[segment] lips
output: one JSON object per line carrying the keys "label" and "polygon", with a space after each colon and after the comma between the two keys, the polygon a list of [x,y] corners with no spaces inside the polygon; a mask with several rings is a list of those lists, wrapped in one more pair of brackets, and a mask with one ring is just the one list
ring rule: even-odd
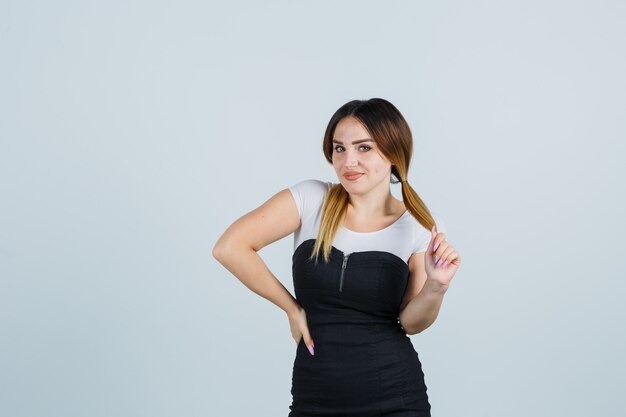
{"label": "lips", "polygon": [[348,173],[344,174],[344,177],[349,180],[354,180],[358,178],[363,175],[363,173],[359,173],[356,172],[352,173]]}

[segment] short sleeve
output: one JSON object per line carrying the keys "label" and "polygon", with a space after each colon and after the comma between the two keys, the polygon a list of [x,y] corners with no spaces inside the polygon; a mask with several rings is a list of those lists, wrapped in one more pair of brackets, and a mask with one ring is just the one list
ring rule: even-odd
{"label": "short sleeve", "polygon": [[[418,221],[417,225],[419,230],[416,233],[415,243],[414,244],[413,253],[425,252],[430,242],[431,238],[431,231],[424,228]],[[437,227],[437,231],[440,232],[447,233],[446,226],[444,222],[438,215],[432,214],[433,218],[435,221]]]}
{"label": "short sleeve", "polygon": [[323,203],[325,195],[330,188],[331,183],[313,179],[309,179],[298,182],[288,188],[293,196],[296,205],[301,219],[304,219],[315,213],[320,208]]}

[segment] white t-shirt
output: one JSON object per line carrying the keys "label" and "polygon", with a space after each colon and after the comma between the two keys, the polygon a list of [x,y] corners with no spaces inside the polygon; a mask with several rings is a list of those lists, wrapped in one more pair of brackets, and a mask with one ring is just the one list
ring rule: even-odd
{"label": "white t-shirt", "polygon": [[[407,210],[402,216],[389,226],[381,230],[373,232],[357,232],[346,229],[342,224],[339,228],[332,244],[335,247],[345,253],[373,250],[391,252],[408,263],[411,253],[425,252],[431,239],[431,231],[422,226]],[[316,239],[319,229],[324,198],[334,183],[312,179],[308,179],[299,182],[289,188],[297,206],[301,221],[301,226],[294,232],[294,251],[303,242],[309,239]],[[446,232],[445,225],[441,219],[431,210],[439,232]]]}

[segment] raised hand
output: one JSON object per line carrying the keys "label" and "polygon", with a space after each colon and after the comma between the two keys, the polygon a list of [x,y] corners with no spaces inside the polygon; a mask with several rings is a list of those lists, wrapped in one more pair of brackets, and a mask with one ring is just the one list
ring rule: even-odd
{"label": "raised hand", "polygon": [[434,225],[431,231],[431,239],[425,254],[425,268],[428,278],[433,280],[446,288],[452,279],[461,263],[461,259],[460,255],[446,240],[445,232],[436,233]]}

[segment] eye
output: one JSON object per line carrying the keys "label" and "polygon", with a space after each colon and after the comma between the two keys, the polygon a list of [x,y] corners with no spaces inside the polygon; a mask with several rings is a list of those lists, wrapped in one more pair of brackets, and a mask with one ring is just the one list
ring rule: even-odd
{"label": "eye", "polygon": [[[338,145],[336,146],[335,146],[334,150],[338,152],[343,152],[343,146],[339,145]],[[372,149],[370,146],[366,145],[360,145],[359,148],[365,148],[365,152],[370,151],[368,150]]]}

